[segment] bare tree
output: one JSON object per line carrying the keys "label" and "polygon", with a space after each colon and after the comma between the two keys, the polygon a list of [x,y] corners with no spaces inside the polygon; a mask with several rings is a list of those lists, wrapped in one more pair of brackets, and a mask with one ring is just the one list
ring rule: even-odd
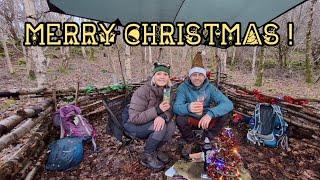
{"label": "bare tree", "polygon": [[173,60],[172,47],[168,47],[169,49],[170,63],[171,66],[173,66]]}
{"label": "bare tree", "polygon": [[257,56],[257,50],[258,46],[254,46],[253,53],[252,68],[251,73],[254,77],[256,73],[255,70]]}
{"label": "bare tree", "polygon": [[141,57],[142,62],[143,66],[143,71],[144,77],[146,77],[148,73],[147,68],[147,57],[146,53],[147,53],[146,47],[140,47]]}
{"label": "bare tree", "polygon": [[263,46],[262,45],[260,49],[259,64],[259,68],[255,84],[257,86],[262,86],[263,82],[264,71],[264,67],[265,53],[265,47]]}
{"label": "bare tree", "polygon": [[7,38],[5,34],[0,30],[0,35],[1,41],[4,51],[5,57],[9,71],[12,75],[14,72],[14,71],[11,61],[8,50],[6,40],[7,42]]}
{"label": "bare tree", "polygon": [[148,73],[148,68],[147,53],[147,47],[146,46],[142,49],[144,49],[144,71],[146,77]]}
{"label": "bare tree", "polygon": [[[187,62],[187,55],[190,48],[190,46],[186,46],[182,48],[182,55],[180,61],[180,63],[184,63],[183,64]],[[183,66],[179,66],[179,72],[183,72],[182,71]]]}
{"label": "bare tree", "polygon": [[217,68],[217,63],[216,52],[216,48],[214,47],[212,47],[211,53],[212,51],[211,60],[211,72],[216,72]]}
{"label": "bare tree", "polygon": [[235,46],[233,46],[233,51],[232,56],[231,63],[233,66],[235,62],[233,61],[235,61],[236,51],[237,47]]}
{"label": "bare tree", "polygon": [[[37,84],[39,88],[42,88],[46,86],[47,82],[46,76],[47,66],[47,60],[44,55],[42,50],[41,47],[36,46],[32,46],[30,49],[31,57],[34,62],[35,62],[36,66],[36,70]],[[35,26],[37,23],[34,18],[30,18],[35,15],[35,11],[34,0],[24,0],[25,13],[27,17],[28,22],[29,21]]]}
{"label": "bare tree", "polygon": [[88,61],[88,58],[85,47],[82,46],[81,49],[82,55],[84,59]]}
{"label": "bare tree", "polygon": [[311,59],[312,53],[311,49],[312,41],[312,28],[313,22],[314,6],[317,0],[312,0],[311,3],[309,11],[310,13],[309,22],[308,20],[306,35],[306,57],[305,62],[306,70],[305,74],[306,78],[306,82],[308,83],[312,83],[313,74],[312,71],[312,64]]}
{"label": "bare tree", "polygon": [[221,73],[227,73],[227,55],[228,57],[227,52],[227,51],[228,50],[224,49],[217,48],[217,56],[219,57],[221,64]]}
{"label": "bare tree", "polygon": [[16,19],[15,10],[15,5],[13,0],[9,0],[11,1],[2,1],[1,3],[0,14],[4,19],[8,29],[9,34],[11,37],[15,42],[19,42],[19,40],[15,27],[15,17]]}
{"label": "bare tree", "polygon": [[132,80],[132,76],[131,65],[131,58],[132,58],[131,56],[130,47],[129,45],[125,45],[125,56],[126,54],[125,63],[125,70],[126,74],[125,72],[127,78],[129,79],[127,80]]}
{"label": "bare tree", "polygon": [[151,46],[148,46],[149,54],[149,62],[151,65],[153,61],[152,52]]}

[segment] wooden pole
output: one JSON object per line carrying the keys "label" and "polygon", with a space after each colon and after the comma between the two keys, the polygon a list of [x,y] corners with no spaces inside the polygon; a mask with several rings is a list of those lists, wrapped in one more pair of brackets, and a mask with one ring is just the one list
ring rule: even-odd
{"label": "wooden pole", "polygon": [[75,104],[77,107],[78,103],[79,91],[79,82],[78,80],[77,85],[75,96]]}

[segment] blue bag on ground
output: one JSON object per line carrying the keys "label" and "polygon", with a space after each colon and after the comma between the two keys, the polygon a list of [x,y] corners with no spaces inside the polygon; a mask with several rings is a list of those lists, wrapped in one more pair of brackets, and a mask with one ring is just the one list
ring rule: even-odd
{"label": "blue bag on ground", "polygon": [[74,137],[66,137],[58,140],[49,145],[50,154],[49,154],[46,165],[46,170],[53,171],[63,171],[68,170],[80,164],[83,159],[84,150],[83,147],[83,140],[82,138]]}

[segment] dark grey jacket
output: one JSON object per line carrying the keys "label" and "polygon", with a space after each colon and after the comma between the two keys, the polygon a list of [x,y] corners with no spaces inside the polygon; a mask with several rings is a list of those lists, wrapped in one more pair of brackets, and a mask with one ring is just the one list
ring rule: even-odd
{"label": "dark grey jacket", "polygon": [[[151,84],[150,80],[148,82],[137,89],[134,93],[131,99],[129,110],[129,119],[128,121],[135,124],[144,124],[150,121],[153,121],[159,114],[156,109],[162,101],[163,99],[163,89],[159,87],[151,85]],[[169,120],[173,117],[171,107],[168,111],[164,112],[164,113]]]}

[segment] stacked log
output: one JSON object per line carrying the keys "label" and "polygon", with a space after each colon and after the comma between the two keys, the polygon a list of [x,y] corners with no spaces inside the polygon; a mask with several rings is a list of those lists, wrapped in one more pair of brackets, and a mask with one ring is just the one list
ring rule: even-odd
{"label": "stacked log", "polygon": [[[93,92],[87,93],[88,89],[84,88],[79,89],[71,87],[70,88],[58,90],[50,89],[32,89],[12,90],[4,91],[0,92],[0,98],[2,97],[11,98],[9,97],[17,98],[27,95],[31,98],[50,97],[54,96],[53,95],[54,93],[57,98],[60,98],[68,96],[79,96],[85,96],[106,95],[111,95],[115,93],[124,93],[124,90],[120,90],[117,92],[106,92],[106,87],[96,87],[91,91]],[[132,85],[128,85],[128,88],[134,88],[140,85],[138,84],[134,84]]]}
{"label": "stacked log", "polygon": [[10,144],[11,144],[15,141],[23,136],[27,133],[35,126],[40,123],[41,124],[44,120],[52,111],[52,107],[50,107],[41,113],[40,114],[38,118],[30,118],[18,127],[10,132],[10,133],[3,135],[0,139],[0,151],[5,148]]}
{"label": "stacked log", "polygon": [[[281,100],[276,97],[264,95],[267,99],[268,98],[278,99],[278,105],[280,106],[284,116],[284,118],[288,123],[297,127],[309,130],[310,134],[311,134],[315,137],[319,136],[320,128],[320,108],[304,105],[291,104]],[[225,83],[222,83],[221,89],[234,103],[235,107],[235,111],[251,116],[253,115],[256,104],[260,103],[257,98],[253,94],[253,92],[246,89],[242,87]],[[316,99],[308,99],[308,100],[316,103],[320,101]],[[242,91],[245,93],[238,93]]]}
{"label": "stacked log", "polygon": [[27,175],[28,171],[33,164],[35,160],[36,162],[39,156],[44,155],[44,151],[46,147],[47,143],[47,139],[49,138],[51,133],[50,128],[52,127],[52,123],[50,123],[51,117],[45,117],[46,121],[45,121],[33,128],[29,138],[26,143],[23,144],[21,148],[20,148],[9,156],[8,158],[4,159],[0,162],[0,170],[1,178],[8,179],[14,179],[18,177],[24,177]]}
{"label": "stacked log", "polygon": [[28,118],[36,117],[39,113],[43,111],[51,105],[52,105],[52,100],[50,99],[49,99],[42,101],[40,104],[30,107],[25,108],[18,110],[16,115],[11,116],[0,121],[0,136],[10,131],[24,120]]}

